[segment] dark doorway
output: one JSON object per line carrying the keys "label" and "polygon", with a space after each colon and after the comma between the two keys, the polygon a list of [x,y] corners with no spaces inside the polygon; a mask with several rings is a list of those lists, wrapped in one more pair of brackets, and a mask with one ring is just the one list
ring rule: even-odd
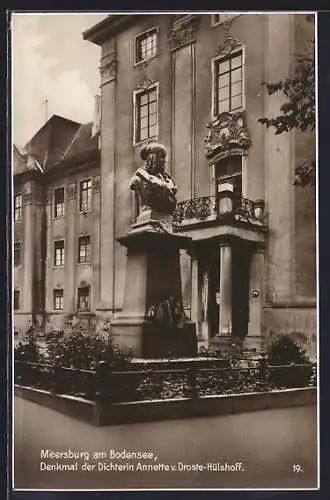
{"label": "dark doorway", "polygon": [[244,338],[248,334],[249,311],[249,274],[251,254],[250,253],[247,246],[239,243],[232,246],[232,321],[233,335],[240,338]]}

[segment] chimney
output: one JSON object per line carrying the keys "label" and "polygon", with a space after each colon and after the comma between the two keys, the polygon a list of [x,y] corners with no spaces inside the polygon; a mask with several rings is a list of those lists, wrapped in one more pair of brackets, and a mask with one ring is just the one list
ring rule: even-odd
{"label": "chimney", "polygon": [[94,113],[92,131],[92,137],[96,136],[100,131],[101,123],[101,96],[99,95],[95,95],[94,98]]}

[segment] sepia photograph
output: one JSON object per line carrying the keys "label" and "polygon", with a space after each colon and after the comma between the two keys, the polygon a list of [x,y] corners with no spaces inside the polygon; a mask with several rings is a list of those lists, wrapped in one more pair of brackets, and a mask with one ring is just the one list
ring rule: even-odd
{"label": "sepia photograph", "polygon": [[10,17],[12,138],[11,149],[12,210],[12,401],[12,488],[19,490],[319,490],[319,422],[317,196],[318,151],[317,138],[317,13],[297,11],[68,12],[12,12]]}

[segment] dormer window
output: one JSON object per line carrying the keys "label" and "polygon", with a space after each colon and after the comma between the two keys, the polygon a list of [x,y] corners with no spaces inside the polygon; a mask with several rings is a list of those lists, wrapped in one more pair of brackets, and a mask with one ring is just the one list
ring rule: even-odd
{"label": "dormer window", "polygon": [[135,64],[145,61],[157,55],[157,28],[153,28],[139,35],[135,39]]}

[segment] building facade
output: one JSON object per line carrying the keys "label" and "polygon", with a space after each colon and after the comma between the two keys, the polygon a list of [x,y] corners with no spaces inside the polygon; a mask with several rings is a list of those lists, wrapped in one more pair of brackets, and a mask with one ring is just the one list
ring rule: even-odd
{"label": "building facade", "polygon": [[[59,329],[75,315],[95,320],[114,317],[122,309],[126,267],[126,252],[116,239],[128,231],[138,212],[137,202],[128,182],[141,161],[140,150],[147,141],[158,140],[168,149],[167,168],[178,184],[178,204],[175,216],[176,231],[191,237],[194,245],[189,253],[182,251],[181,262],[185,313],[196,323],[198,339],[201,345],[221,345],[223,340],[246,349],[263,348],[276,334],[289,333],[314,355],[316,348],[316,275],[315,188],[294,186],[294,170],[299,161],[315,157],[315,136],[293,132],[277,135],[257,120],[277,114],[283,101],[280,94],[269,96],[262,82],[275,82],[293,75],[297,54],[304,52],[314,38],[314,21],[304,14],[167,14],[111,15],[84,33],[84,39],[101,46],[100,76],[101,96],[100,152],[92,128],[57,118],[48,122],[27,145],[25,156],[15,149],[15,243],[15,251],[21,243],[22,266],[15,266],[15,300],[20,299],[19,309],[15,308],[16,327],[39,315]],[[62,138],[59,129],[66,128],[66,142],[56,147],[53,160],[47,157],[48,145],[41,146],[58,120],[61,124],[53,134],[54,144]],[[76,151],[74,146],[80,133],[84,137]]]}
{"label": "building facade", "polygon": [[220,342],[222,337],[228,337],[248,348],[259,347],[277,334],[290,333],[315,353],[316,318],[315,189],[294,186],[294,169],[298,161],[315,156],[315,136],[294,132],[278,135],[258,122],[259,117],[277,115],[283,101],[281,95],[269,96],[262,82],[275,82],[293,75],[297,54],[304,52],[314,37],[314,20],[304,14],[290,14],[112,15],[84,33],[84,38],[101,47],[101,184],[100,309],[114,314],[122,308],[125,277],[126,254],[115,238],[127,232],[136,215],[136,202],[128,187],[128,181],[140,162],[139,151],[147,140],[158,140],[168,148],[168,169],[178,184],[177,230],[193,239],[195,251],[182,254],[182,274],[186,314],[196,323],[199,342],[207,344]]}
{"label": "building facade", "polygon": [[49,328],[64,330],[69,327],[73,317],[79,315],[84,323],[90,324],[98,301],[99,279],[100,190],[99,138],[93,127],[93,123],[81,124],[53,115],[34,136],[21,152],[16,146],[13,153],[14,167],[14,263],[14,325],[17,333],[24,333],[30,325],[40,328],[41,333]]}

